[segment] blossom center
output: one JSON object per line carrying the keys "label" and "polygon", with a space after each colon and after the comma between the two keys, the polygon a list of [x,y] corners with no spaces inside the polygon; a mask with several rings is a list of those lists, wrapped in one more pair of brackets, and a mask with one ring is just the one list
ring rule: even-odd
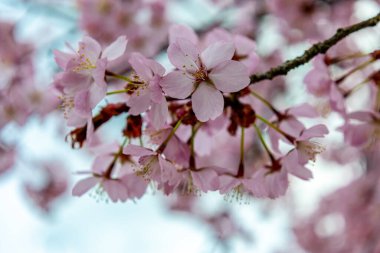
{"label": "blossom center", "polygon": [[297,141],[297,145],[296,143],[297,148],[300,152],[308,157],[308,159],[314,162],[315,162],[316,158],[316,154],[317,155],[321,153],[325,150],[324,146],[317,142],[313,141]]}
{"label": "blossom center", "polygon": [[199,83],[203,81],[206,81],[208,79],[208,75],[206,69],[204,67],[200,67],[197,71],[191,74],[195,79],[196,82]]}

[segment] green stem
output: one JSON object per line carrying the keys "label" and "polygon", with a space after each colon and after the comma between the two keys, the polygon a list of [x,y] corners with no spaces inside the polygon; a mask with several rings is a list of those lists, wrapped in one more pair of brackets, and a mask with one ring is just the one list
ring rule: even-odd
{"label": "green stem", "polygon": [[164,141],[159,147],[156,151],[158,153],[162,153],[165,149],[167,144],[174,135],[178,128],[181,124],[182,122],[182,118],[180,118],[177,122],[176,124],[168,136]]}
{"label": "green stem", "polygon": [[245,133],[245,129],[243,126],[241,129],[241,134],[240,149],[240,162],[243,163],[244,163],[244,143]]}
{"label": "green stem", "polygon": [[113,160],[107,170],[104,174],[104,177],[107,178],[111,178],[111,175],[114,167],[118,159],[122,153],[123,149],[126,144],[128,140],[128,138],[126,137],[123,142],[120,146],[118,151],[115,155]]}
{"label": "green stem", "polygon": [[122,90],[118,90],[107,92],[106,95],[112,95],[117,94],[126,93],[132,89],[124,89]]}
{"label": "green stem", "polygon": [[127,77],[122,75],[117,74],[107,70],[106,73],[106,75],[111,76],[118,79],[126,81],[130,83],[133,83],[134,81]]}
{"label": "green stem", "polygon": [[273,161],[275,160],[273,156],[264,139],[261,131],[257,125],[255,124],[253,124],[254,127],[257,133],[257,134],[259,137],[261,143],[268,154],[272,162]]}
{"label": "green stem", "polygon": [[256,118],[260,119],[263,122],[276,131],[281,134],[291,142],[293,143],[294,141],[294,137],[291,136],[283,131],[277,126],[272,123],[265,118],[260,115],[256,114]]}
{"label": "green stem", "polygon": [[274,106],[267,100],[257,93],[253,91],[251,91],[251,95],[252,95],[262,102],[264,104],[269,108],[277,115],[279,115],[280,114],[278,110],[274,108]]}

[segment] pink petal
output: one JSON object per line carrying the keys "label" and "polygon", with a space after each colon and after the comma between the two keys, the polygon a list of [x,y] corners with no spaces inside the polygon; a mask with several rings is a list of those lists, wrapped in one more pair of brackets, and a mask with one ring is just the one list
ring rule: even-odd
{"label": "pink petal", "polygon": [[194,44],[197,44],[198,42],[198,37],[194,31],[193,30],[193,29],[188,26],[184,25],[171,25],[169,29],[169,43],[171,44],[176,42],[178,38],[186,39],[190,41]]}
{"label": "pink petal", "polygon": [[118,200],[122,201],[126,201],[128,197],[127,190],[123,183],[122,183],[118,180],[105,180],[102,184],[102,185],[104,189],[107,193],[110,198],[113,202],[117,202]]}
{"label": "pink petal", "polygon": [[224,101],[223,96],[220,91],[219,91],[212,86],[203,82],[201,82],[195,91],[192,96],[192,108],[196,116],[199,121],[204,122],[215,119],[223,113],[224,105]]}
{"label": "pink petal", "polygon": [[161,64],[151,59],[146,59],[146,60],[145,64],[152,70],[155,75],[162,76],[164,75],[166,70],[165,69]]}
{"label": "pink petal", "polygon": [[234,54],[235,49],[233,43],[223,42],[218,42],[214,44],[213,44],[208,47],[201,53],[200,57],[202,61],[202,62],[206,67],[209,71],[210,70],[218,65],[227,61],[231,60]]}
{"label": "pink petal", "polygon": [[373,127],[367,124],[360,124],[358,125],[349,125],[345,131],[344,134],[345,134],[345,138],[351,145],[356,147],[360,147],[364,145],[370,140],[371,136],[373,133]]}
{"label": "pink petal", "polygon": [[219,28],[214,28],[213,30],[207,33],[205,39],[204,39],[207,46],[211,45],[218,42],[232,42],[233,40],[232,35],[227,31],[223,29]]}
{"label": "pink petal", "polygon": [[91,115],[92,107],[90,106],[89,99],[89,91],[87,91],[85,90],[80,92],[75,96],[74,101],[74,106],[75,110],[80,116],[84,117],[88,117]]}
{"label": "pink petal", "polygon": [[156,153],[151,150],[140,146],[130,144],[123,148],[123,154],[135,156],[144,156],[153,155]]}
{"label": "pink petal", "polygon": [[66,70],[67,65],[69,61],[75,57],[75,55],[62,52],[58,50],[54,50],[53,53],[55,57],[55,60],[59,67],[60,67],[64,70]]}
{"label": "pink petal", "polygon": [[163,98],[163,100],[161,103],[157,104],[158,103],[153,103],[151,109],[148,113],[148,117],[150,118],[152,125],[154,129],[159,130],[163,128],[164,127],[166,122],[169,115],[168,108],[168,104],[165,98]]}
{"label": "pink petal", "polygon": [[91,170],[95,173],[101,175],[106,171],[111,164],[114,159],[115,158],[111,155],[104,155],[104,154],[96,157],[92,165],[92,166]]}
{"label": "pink petal", "polygon": [[312,118],[320,116],[319,115],[315,108],[309,104],[307,103],[303,103],[303,104],[296,106],[290,108],[286,110],[288,114],[301,117],[308,117]]}
{"label": "pink petal", "polygon": [[130,63],[133,69],[139,77],[141,77],[144,81],[148,82],[152,79],[153,75],[152,71],[146,64],[145,60],[146,60],[144,56],[139,53],[135,53],[137,52],[133,53],[132,54],[128,62]]}
{"label": "pink petal", "polygon": [[128,41],[126,38],[126,36],[120,36],[111,44],[103,50],[102,57],[103,59],[107,59],[108,61],[112,61],[122,56],[124,53],[125,52]]}
{"label": "pink petal", "polygon": [[374,113],[370,111],[358,111],[348,114],[348,116],[350,119],[354,119],[365,122],[369,122],[373,121],[375,117],[374,118]]}
{"label": "pink petal", "polygon": [[144,92],[137,95],[135,92],[129,99],[128,98],[127,105],[130,107],[129,112],[132,115],[138,115],[146,111],[147,111],[151,104],[150,94],[148,91],[144,90],[141,92]]}
{"label": "pink petal", "polygon": [[237,55],[248,55],[252,53],[256,50],[256,43],[252,40],[244,36],[240,35],[235,35],[233,39],[235,44],[236,50]]}
{"label": "pink petal", "polygon": [[94,177],[91,177],[80,180],[79,182],[77,182],[72,191],[72,195],[75,196],[81,196],[92,188],[97,184],[99,183],[99,178]]}
{"label": "pink petal", "polygon": [[250,82],[248,71],[245,65],[239,62],[235,61],[229,61],[224,64],[220,65],[213,69],[209,75],[210,79],[212,80],[216,87],[218,89],[223,92],[236,92],[248,86]]}
{"label": "pink petal", "polygon": [[168,161],[160,156],[159,159],[159,163],[161,171],[161,177],[163,182],[167,182],[169,185],[174,186],[178,186],[181,181],[182,181],[183,177],[183,173],[179,173],[173,163]]}
{"label": "pink petal", "polygon": [[141,198],[144,194],[146,190],[147,186],[149,182],[141,177],[140,176],[136,176],[135,173],[134,173],[123,176],[121,179],[124,185],[126,186],[129,198]]}
{"label": "pink petal", "polygon": [[186,98],[193,92],[194,88],[194,80],[193,80],[189,77],[188,77],[186,73],[181,71],[174,71],[172,72],[171,72],[167,75],[163,77],[160,83],[161,86],[164,92],[169,96],[175,98],[183,99]]}
{"label": "pink petal", "polygon": [[227,175],[223,175],[219,177],[219,192],[222,194],[224,194],[230,191],[234,188],[240,184],[240,181],[236,178],[232,176]]}
{"label": "pink petal", "polygon": [[183,39],[178,39],[176,43],[170,44],[168,48],[168,56],[170,61],[173,65],[179,69],[184,70],[190,71],[194,72],[198,70],[199,66],[198,54],[198,50],[194,44],[187,40]]}
{"label": "pink petal", "polygon": [[99,57],[101,52],[101,47],[99,43],[95,40],[92,38],[88,36],[84,36],[82,43],[81,41],[80,44],[79,53],[82,54],[89,59],[89,61],[93,64],[95,64]]}
{"label": "pink petal", "polygon": [[307,140],[311,138],[320,138],[329,133],[329,132],[326,126],[322,124],[319,124],[304,130],[299,138],[299,140]]}
{"label": "pink petal", "polygon": [[298,158],[299,153],[295,150],[291,150],[283,159],[283,167],[290,173],[304,180],[308,180],[312,178],[313,178],[313,176],[310,170],[309,170],[305,167],[303,165],[299,164],[299,156]]}
{"label": "pink petal", "polygon": [[219,187],[219,183],[218,174],[213,170],[205,168],[203,168],[196,171],[191,171],[191,175],[193,180],[193,184],[202,191],[205,192],[210,191],[208,190],[214,191],[218,189]]}

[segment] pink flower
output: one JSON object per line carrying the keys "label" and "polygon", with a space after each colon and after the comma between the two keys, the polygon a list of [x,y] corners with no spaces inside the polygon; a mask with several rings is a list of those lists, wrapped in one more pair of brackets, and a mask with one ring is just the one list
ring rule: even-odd
{"label": "pink flower", "polygon": [[246,184],[246,186],[249,191],[254,197],[263,198],[269,198],[273,199],[285,195],[286,191],[288,188],[289,184],[287,171],[283,169],[276,171],[271,172],[268,168],[261,168],[257,170],[250,180]]}
{"label": "pink flower", "polygon": [[83,116],[84,120],[71,120],[70,122],[73,126],[85,122],[91,113],[92,109],[105,97],[107,89],[107,85],[104,78],[107,64],[117,59],[124,54],[127,43],[125,35],[120,37],[110,45],[103,50],[97,41],[86,35],[81,43],[80,41],[78,51],[73,53],[66,53],[58,51],[54,51],[56,62],[64,71],[56,76],[54,84],[58,90],[62,93],[63,106],[67,118],[71,119],[71,116]]}
{"label": "pink flower", "polygon": [[313,67],[304,78],[304,81],[309,92],[314,95],[319,97],[320,96],[326,96],[328,95],[330,91],[330,87],[334,84],[330,76],[329,70],[328,69],[324,61],[324,56],[322,55],[318,55],[320,56],[315,57],[313,61]]}
{"label": "pink flower", "polygon": [[136,87],[132,87],[133,93],[126,103],[130,108],[129,113],[133,115],[137,115],[146,111],[150,108],[149,114],[152,124],[155,129],[161,129],[165,124],[169,114],[167,102],[159,84],[161,77],[165,74],[165,69],[158,63],[153,60],[148,59],[138,53],[133,53],[129,61],[136,74],[134,77],[136,82]]}
{"label": "pink flower", "polygon": [[173,169],[173,164],[169,161],[165,159],[162,155],[150,149],[135,145],[130,144],[123,149],[123,154],[132,156],[139,157],[138,161],[140,165],[135,171],[136,175],[141,177],[145,179],[145,181],[153,180],[159,184],[166,182],[169,179],[164,176],[166,171]]}
{"label": "pink flower", "polygon": [[66,170],[59,164],[50,163],[46,163],[40,168],[40,172],[41,172],[45,180],[43,185],[39,186],[35,186],[31,183],[25,183],[24,187],[28,195],[35,203],[39,207],[44,211],[49,212],[52,207],[52,204],[66,192],[68,185],[68,174]]}
{"label": "pink flower", "polygon": [[[119,172],[118,175],[114,175],[116,170],[114,167],[116,162],[115,157],[119,149],[119,145],[113,144],[97,147],[93,149],[98,155],[95,159],[92,166],[91,171],[87,172],[82,172],[88,174],[90,172],[91,176],[81,180],[77,182],[72,191],[73,196],[81,196],[88,191],[94,187],[98,185],[100,187],[95,191],[102,198],[104,193],[106,193],[110,199],[114,202],[120,201],[124,202],[129,198],[128,191],[126,186],[121,178],[124,174]],[[119,170],[126,170],[123,167]],[[109,171],[112,170],[112,173]]]}
{"label": "pink flower", "polygon": [[250,81],[247,68],[242,63],[232,60],[235,50],[232,42],[218,42],[211,45],[201,52],[194,43],[194,37],[189,37],[186,32],[183,37],[179,37],[171,43],[168,49],[168,55],[171,62],[177,69],[165,76],[162,80],[161,85],[164,91],[167,95],[175,98],[184,99],[191,95],[192,105],[193,110],[198,120],[205,122],[211,119],[215,119],[222,114],[224,107],[224,100],[221,92],[236,92],[248,86]]}
{"label": "pink flower", "polygon": [[[305,103],[289,108],[279,113],[278,120],[274,122],[281,130],[290,135],[295,136],[299,135],[306,127],[297,119],[300,117],[314,118],[318,116],[317,111],[310,105],[306,103]],[[289,141],[285,137],[272,128],[269,128],[268,131],[273,150],[280,154],[279,147],[279,140],[281,139],[285,141]]]}
{"label": "pink flower", "polygon": [[[380,113],[372,111],[357,111],[347,115],[347,120],[345,124],[341,129],[344,132],[345,140],[353,146],[358,147],[365,147],[372,144],[378,142],[380,135]],[[353,123],[352,121],[357,121],[357,123]]]}
{"label": "pink flower", "polygon": [[[304,165],[310,160],[314,162],[317,154],[320,154],[325,149],[322,145],[316,142],[309,139],[316,138],[321,138],[329,132],[326,126],[322,124],[320,124],[303,130],[300,134],[294,141],[295,148],[288,153],[287,157],[293,158],[292,152],[295,152],[294,155],[299,164]],[[295,159],[291,159],[292,161]]]}
{"label": "pink flower", "polygon": [[220,28],[216,28],[207,34],[206,39],[206,45],[211,45],[218,42],[229,42],[233,43],[235,50],[234,54],[233,59],[238,61],[244,64],[248,69],[250,74],[253,74],[259,62],[259,58],[255,51],[256,49],[256,45],[254,41],[244,36],[237,34],[232,34],[225,30]]}

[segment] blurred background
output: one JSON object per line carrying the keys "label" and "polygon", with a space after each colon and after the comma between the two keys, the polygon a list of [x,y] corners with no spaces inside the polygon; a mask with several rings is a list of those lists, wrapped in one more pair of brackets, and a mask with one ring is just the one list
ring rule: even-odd
{"label": "blurred background", "polygon": [[[18,152],[12,169],[0,174],[0,252],[66,253],[127,252],[165,253],[188,252],[215,253],[220,252],[307,252],[298,245],[293,229],[297,221],[312,214],[318,207],[320,200],[361,176],[363,172],[363,165],[359,159],[344,165],[321,158],[312,167],[314,178],[310,182],[291,178],[291,186],[286,196],[273,200],[251,199],[249,204],[225,201],[217,192],[197,197],[198,214],[181,211],[176,201],[151,189],[142,199],[123,203],[106,203],[88,195],[78,198],[71,196],[72,185],[78,180],[76,171],[89,169],[94,158],[85,151],[73,149],[65,138],[71,129],[66,128],[62,113],[58,110],[47,113],[31,113],[21,122],[4,121],[0,129],[0,144]],[[169,63],[163,49],[167,43],[167,27],[172,23],[182,23],[191,26],[201,34],[219,25],[236,32],[247,34],[257,42],[257,52],[264,60],[259,69],[263,70],[302,53],[312,42],[328,37],[339,27],[376,15],[379,11],[379,3],[375,1],[348,1],[325,8],[315,15],[326,15],[319,23],[312,21],[314,32],[304,26],[310,34],[288,28],[297,24],[296,13],[286,10],[291,17],[282,17],[269,1],[223,1],[189,0],[147,1],[150,5],[144,8],[135,7],[133,1],[79,0],[39,0],[34,1],[0,0],[0,22],[11,24],[14,40],[25,49],[24,56],[29,55],[33,79],[25,82],[32,82],[42,94],[49,92],[48,87],[58,69],[52,53],[54,49],[65,50],[65,42],[75,46],[84,34],[89,34],[105,44],[113,40],[119,33],[114,19],[124,19],[125,31],[130,34],[130,45],[150,57],[154,57],[167,67]],[[287,95],[277,101],[278,105],[298,104],[311,99],[304,96],[303,79],[312,65],[308,64],[290,73],[285,79],[276,81],[289,86]],[[340,217],[331,216],[319,223],[318,228],[321,234],[333,234],[343,230],[344,222]],[[360,49],[369,52],[380,45],[378,35],[361,33],[352,37],[352,41],[361,40],[367,42],[357,44]],[[331,115],[323,119],[332,131],[328,138],[329,143],[340,143],[343,137],[334,129],[341,124],[340,118]],[[118,17],[111,15],[101,16],[102,11],[117,1],[124,8]],[[40,194],[52,180],[60,183],[55,193],[43,192],[50,197],[41,200]],[[157,34],[144,31],[155,24]],[[2,26],[0,36],[4,36],[6,27]],[[133,15],[134,20],[130,26],[127,20]],[[2,66],[0,74],[4,76],[6,68]],[[117,126],[118,118],[111,123]],[[305,121],[306,125],[315,121]]]}

